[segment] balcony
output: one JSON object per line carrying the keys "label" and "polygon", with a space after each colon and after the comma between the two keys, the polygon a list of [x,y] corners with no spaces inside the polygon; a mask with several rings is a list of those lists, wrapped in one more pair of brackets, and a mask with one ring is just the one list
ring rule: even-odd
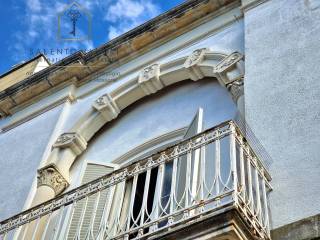
{"label": "balcony", "polygon": [[267,197],[271,187],[269,183],[271,179],[263,164],[253,151],[239,129],[234,122],[230,121],[221,124],[169,148],[111,173],[79,187],[31,209],[27,210],[0,223],[0,239],[78,239],[213,239],[217,240],[234,239],[270,239],[269,214]]}

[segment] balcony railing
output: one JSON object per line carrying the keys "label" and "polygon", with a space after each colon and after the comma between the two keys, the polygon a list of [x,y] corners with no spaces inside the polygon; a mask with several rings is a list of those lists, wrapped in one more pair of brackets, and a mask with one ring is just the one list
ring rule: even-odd
{"label": "balcony railing", "polygon": [[238,128],[233,122],[229,121],[219,125],[156,154],[106,175],[33,208],[25,211],[0,223],[0,239],[129,239],[152,238],[164,233],[169,233],[179,226],[205,217],[222,209],[231,208],[236,209],[255,239],[270,239],[270,233],[267,194],[271,189],[269,182],[271,178],[262,163],[256,156]]}

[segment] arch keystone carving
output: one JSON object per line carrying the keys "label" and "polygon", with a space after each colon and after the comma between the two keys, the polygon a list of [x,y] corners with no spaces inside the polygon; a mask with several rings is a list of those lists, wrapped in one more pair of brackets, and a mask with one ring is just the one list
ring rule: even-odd
{"label": "arch keystone carving", "polygon": [[190,75],[190,79],[191,79],[194,81],[196,81],[203,78],[205,76],[200,67],[199,64],[203,61],[205,54],[208,50],[207,48],[203,48],[195,50],[194,50],[190,56],[188,56],[184,64],[184,66],[188,71]]}
{"label": "arch keystone carving", "polygon": [[37,185],[38,187],[43,186],[48,186],[53,189],[56,195],[57,195],[64,191],[69,185],[69,184],[66,180],[60,173],[57,169],[52,163],[51,165],[47,166],[44,168],[38,170]]}
{"label": "arch keystone carving", "polygon": [[145,94],[149,95],[158,91],[162,89],[164,86],[160,79],[160,65],[158,64],[154,64],[147,67],[142,70],[139,76],[138,83],[139,85],[145,93]]}
{"label": "arch keystone carving", "polygon": [[97,99],[94,103],[93,106],[97,111],[99,111],[106,120],[106,121],[110,121],[118,116],[121,110],[120,109],[117,105],[116,103],[109,94],[105,94]]}
{"label": "arch keystone carving", "polygon": [[64,133],[58,137],[58,138],[54,144],[53,143],[53,148],[69,148],[76,154],[74,155],[78,155],[81,153],[86,149],[87,145],[87,143],[85,139],[77,133],[73,132],[74,133]]}

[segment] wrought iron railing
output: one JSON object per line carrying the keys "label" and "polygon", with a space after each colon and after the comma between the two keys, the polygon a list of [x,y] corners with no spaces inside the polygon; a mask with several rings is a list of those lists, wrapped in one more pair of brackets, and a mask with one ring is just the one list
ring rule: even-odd
{"label": "wrought iron railing", "polygon": [[169,148],[133,164],[115,171],[111,174],[106,175],[6,220],[0,223],[0,239],[128,239],[132,239],[150,236],[169,230],[187,221],[213,212],[228,206],[232,206],[239,211],[254,234],[260,239],[270,239],[270,234],[267,193],[272,189],[269,183],[271,179],[263,164],[256,156],[236,125],[232,121],[228,121]]}

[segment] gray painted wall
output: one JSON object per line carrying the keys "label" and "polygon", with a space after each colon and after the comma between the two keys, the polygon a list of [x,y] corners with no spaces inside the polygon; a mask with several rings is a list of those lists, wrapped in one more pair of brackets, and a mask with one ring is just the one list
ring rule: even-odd
{"label": "gray painted wall", "polygon": [[58,118],[61,111],[61,107],[57,107],[3,134],[0,134],[0,179],[0,219],[2,220],[14,214],[19,213],[22,209],[26,200],[36,175],[36,171],[40,163],[43,154],[56,124]]}
{"label": "gray painted wall", "polygon": [[309,216],[318,214],[320,210],[320,147],[320,69],[319,65],[320,53],[319,49],[320,43],[320,2],[315,0],[272,0],[248,11],[245,15],[245,37],[246,67],[245,90],[246,120],[273,159],[271,168],[273,191],[270,197],[272,218],[272,224],[274,228],[290,223]]}

